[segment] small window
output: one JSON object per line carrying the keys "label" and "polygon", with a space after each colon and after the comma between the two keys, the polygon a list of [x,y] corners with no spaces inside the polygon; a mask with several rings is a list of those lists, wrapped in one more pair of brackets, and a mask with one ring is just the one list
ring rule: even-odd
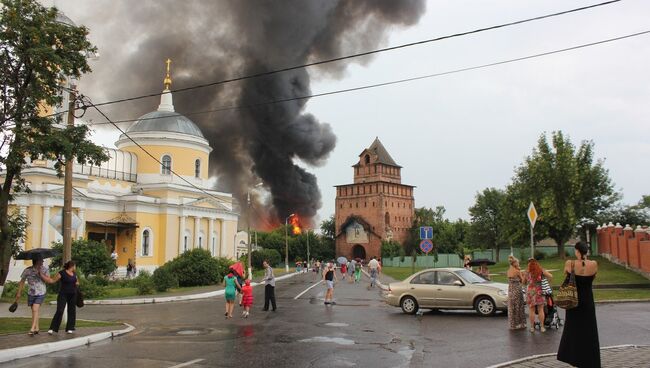
{"label": "small window", "polygon": [[202,237],[200,236],[198,240],[198,245],[201,250],[202,247]]}
{"label": "small window", "polygon": [[188,250],[188,236],[186,235],[185,234],[184,239],[183,250],[186,251]]}
{"label": "small window", "polygon": [[169,175],[171,174],[172,166],[172,161],[171,156],[165,154],[162,158],[162,164],[161,171],[163,175]]}
{"label": "small window", "polygon": [[201,163],[200,159],[196,159],[195,162],[195,178],[200,178],[201,170]]}
{"label": "small window", "polygon": [[150,241],[151,243],[150,235],[150,231],[148,230],[144,230],[142,236],[142,256],[149,256],[150,254]]}
{"label": "small window", "polygon": [[365,155],[365,164],[369,164],[370,162],[370,157],[367,153],[367,155]]}

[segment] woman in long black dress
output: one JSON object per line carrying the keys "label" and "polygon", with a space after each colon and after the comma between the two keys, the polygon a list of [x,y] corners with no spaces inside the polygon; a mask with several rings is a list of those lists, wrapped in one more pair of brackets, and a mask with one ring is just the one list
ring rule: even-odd
{"label": "woman in long black dress", "polygon": [[565,273],[569,274],[573,268],[575,272],[576,287],[578,294],[578,306],[566,311],[566,320],[561,341],[558,350],[557,359],[577,367],[585,367],[596,368],[601,367],[599,341],[594,301],[592,289],[592,284],[598,269],[597,261],[587,260],[588,246],[584,243],[578,242],[575,246],[576,261],[567,261],[565,265]]}

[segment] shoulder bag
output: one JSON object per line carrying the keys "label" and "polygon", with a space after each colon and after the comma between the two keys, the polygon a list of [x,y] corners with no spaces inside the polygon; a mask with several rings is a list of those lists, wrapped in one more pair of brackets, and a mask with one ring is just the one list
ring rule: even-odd
{"label": "shoulder bag", "polygon": [[577,290],[575,282],[575,271],[574,267],[575,263],[572,262],[571,272],[566,277],[563,283],[560,287],[555,300],[556,305],[562,308],[567,310],[572,309],[578,306],[578,297]]}
{"label": "shoulder bag", "polygon": [[545,276],[542,276],[541,283],[542,293],[544,296],[548,296],[552,295],[552,289],[548,280]]}

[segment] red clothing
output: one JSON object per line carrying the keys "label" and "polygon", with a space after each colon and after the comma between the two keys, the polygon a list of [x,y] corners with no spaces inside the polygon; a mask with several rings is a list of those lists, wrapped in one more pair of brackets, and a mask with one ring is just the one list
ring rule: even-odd
{"label": "red clothing", "polygon": [[343,264],[342,263],[340,270],[342,274],[346,274],[347,270],[347,265]]}
{"label": "red clothing", "polygon": [[247,307],[248,307],[252,306],[253,302],[253,290],[252,286],[248,285],[244,285],[241,290],[243,295],[242,300],[242,306]]}

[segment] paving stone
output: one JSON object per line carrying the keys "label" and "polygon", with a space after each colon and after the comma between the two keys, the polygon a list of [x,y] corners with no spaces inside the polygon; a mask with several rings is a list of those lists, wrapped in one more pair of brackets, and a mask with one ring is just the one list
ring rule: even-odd
{"label": "paving stone", "polygon": [[[650,367],[650,346],[625,346],[627,347],[606,348],[601,350],[601,362],[603,368],[627,368]],[[562,362],[557,361],[554,355],[542,357],[532,358],[527,360],[503,366],[503,368],[566,368],[571,366]]]}

